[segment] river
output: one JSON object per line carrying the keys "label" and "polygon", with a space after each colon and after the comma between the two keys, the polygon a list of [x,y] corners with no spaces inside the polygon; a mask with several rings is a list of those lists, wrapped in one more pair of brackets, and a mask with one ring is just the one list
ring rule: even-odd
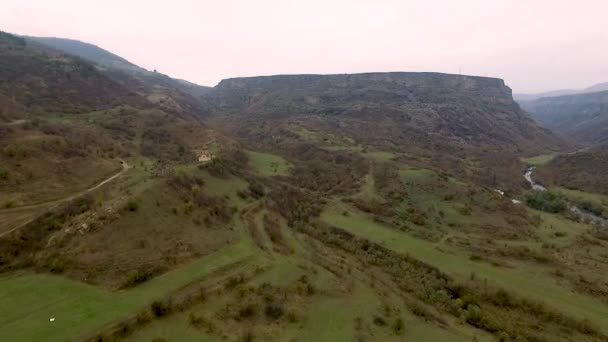
{"label": "river", "polygon": [[[582,209],[570,202],[567,202],[567,206],[570,211],[583,220],[590,222],[604,229],[608,229],[608,220],[600,216],[594,214],[588,211]],[[533,172],[537,167],[531,166],[526,169],[524,173],[524,177],[534,191],[548,191],[545,187],[535,182],[532,177]]]}

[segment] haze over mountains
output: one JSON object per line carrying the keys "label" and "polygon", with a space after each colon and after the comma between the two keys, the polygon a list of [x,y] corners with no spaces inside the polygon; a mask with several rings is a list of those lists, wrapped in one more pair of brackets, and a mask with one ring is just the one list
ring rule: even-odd
{"label": "haze over mountains", "polygon": [[[127,340],[330,341],[376,340],[533,341],[608,341],[607,230],[577,217],[566,208],[574,204],[602,218],[608,214],[607,188],[592,186],[603,175],[592,168],[606,169],[606,156],[597,148],[567,155],[581,146],[604,144],[604,92],[540,99],[520,106],[502,79],[438,73],[393,72],[325,75],[281,75],[224,79],[212,89],[146,70],[94,45],[68,39],[23,37],[0,33],[0,292],[0,341],[54,340],[119,341]],[[531,192],[522,173],[534,162],[549,192]],[[556,196],[554,188],[569,193]]]}
{"label": "haze over mountains", "polygon": [[604,91],[592,92],[573,95],[567,95],[552,97],[546,97],[531,101],[526,101],[521,103],[522,107],[531,114],[534,118],[547,127],[576,141],[587,145],[608,143],[608,90]]}
{"label": "haze over mountains", "polygon": [[577,90],[569,89],[555,90],[541,93],[529,94],[521,93],[517,93],[513,95],[515,100],[519,102],[536,100],[541,98],[548,97],[555,97],[559,96],[590,93],[604,91],[608,90],[608,82],[602,82],[604,83],[599,83],[584,89]]}

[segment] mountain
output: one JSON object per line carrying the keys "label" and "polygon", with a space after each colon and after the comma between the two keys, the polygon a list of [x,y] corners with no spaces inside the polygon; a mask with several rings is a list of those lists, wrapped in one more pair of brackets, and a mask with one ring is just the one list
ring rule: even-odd
{"label": "mountain", "polygon": [[608,91],[608,82],[603,82],[605,83],[600,83],[585,89],[584,92],[587,93],[604,91]]}
{"label": "mountain", "polygon": [[598,92],[554,97],[549,97],[522,103],[522,107],[532,115],[535,119],[546,127],[585,145],[603,144],[608,142],[608,91],[602,91]]}
{"label": "mountain", "polygon": [[107,71],[110,76],[116,75],[118,80],[124,81],[124,76],[129,75],[132,79],[136,79],[140,87],[146,84],[149,88],[160,87],[168,89],[175,89],[195,97],[199,97],[207,93],[212,88],[203,86],[186,81],[172,78],[157,72],[152,72],[134,64],[121,57],[99,47],[95,45],[76,40],[61,38],[39,37],[25,37],[25,40],[36,45],[41,45],[59,51],[63,53],[81,58],[96,66],[103,71]]}
{"label": "mountain", "polygon": [[[561,142],[548,131],[539,126],[521,110],[511,97],[511,91],[500,79],[432,73],[402,73],[397,72],[342,75],[286,75],[229,79],[221,81],[213,90],[207,99],[211,108],[211,122],[252,142],[276,147],[278,137],[286,137],[289,133],[304,136],[303,132],[313,132],[317,135],[334,136],[350,142],[328,148],[353,148],[364,145],[388,152],[416,155],[418,160],[448,168],[457,173],[474,174],[488,184],[498,177],[510,187],[516,187],[513,176],[506,176],[505,169],[513,171],[518,168],[516,156],[560,148]],[[511,156],[500,159],[509,165],[501,165],[500,177],[491,170],[482,176],[482,171],[464,167],[467,159],[492,159],[498,156]]]}
{"label": "mountain", "polygon": [[568,95],[575,94],[580,92],[579,90],[567,89],[563,89],[561,90],[557,90],[540,93],[530,94],[525,94],[517,93],[513,95],[514,99],[519,103],[521,103],[524,101],[530,101],[546,97],[550,97]]}
{"label": "mountain", "polygon": [[557,90],[542,93],[528,94],[513,94],[515,100],[520,103],[527,101],[531,101],[546,97],[554,97],[568,95],[580,94],[596,92],[608,90],[608,82],[604,82],[589,87],[584,89],[578,90],[571,89]]}
{"label": "mountain", "polygon": [[44,45],[73,56],[77,56],[94,63],[101,67],[111,69],[116,69],[135,72],[146,72],[146,70],[130,62],[123,58],[103,49],[91,44],[75,40],[51,37],[31,37],[24,37],[27,41]]}
{"label": "mountain", "polygon": [[[160,195],[167,190],[165,179],[155,175],[172,174],[175,163],[190,163],[195,166],[198,154],[212,141],[221,142],[226,155],[230,155],[231,141],[208,129],[199,118],[200,103],[191,95],[172,85],[176,82],[163,75],[135,76],[123,70],[101,69],[86,60],[4,32],[0,36],[0,227],[0,269],[4,271],[22,267],[22,263],[44,268],[45,263],[59,255],[71,266],[64,268],[66,274],[78,278],[82,269],[98,269],[95,275],[88,275],[90,282],[100,282],[114,272],[126,272],[149,266],[157,255],[151,251],[153,246],[130,265],[118,266],[121,251],[129,247],[116,240],[118,234],[115,228],[128,226],[129,217],[119,214],[138,191],[150,194],[146,199],[176,200],[174,195]],[[86,215],[89,227],[97,226],[92,240],[68,234],[62,237],[62,244],[51,247],[47,242],[62,227],[72,232],[68,226],[77,224],[69,218],[81,215]],[[179,224],[180,229],[156,233],[171,235],[165,248],[175,248],[183,236],[212,224],[194,223],[189,219]],[[130,239],[139,239],[150,234],[155,224],[148,224],[129,231]],[[98,249],[100,241],[115,241],[91,259],[84,260],[82,251]],[[201,242],[195,250],[181,255],[183,261],[214,246],[212,242]],[[144,215],[148,221],[163,222],[162,214],[155,207]],[[155,261],[154,270],[163,268],[161,261]],[[215,241],[219,242],[228,237],[220,233]],[[92,209],[99,209],[94,218],[90,216]]]}
{"label": "mountain", "polygon": [[5,34],[0,42],[0,52],[2,56],[0,63],[0,92],[5,96],[33,110],[40,110],[62,112],[69,112],[90,111],[108,108],[119,103],[134,103],[138,101],[138,97],[133,91],[119,85],[90,64],[76,58],[72,58],[56,51],[27,45],[25,40],[18,38],[10,39]]}
{"label": "mountain", "polygon": [[499,79],[429,73],[383,73],[344,75],[292,75],[229,79],[210,89],[135,68],[113,67],[13,35],[0,33],[0,286],[0,341],[122,341],[127,340],[326,341],[479,340],[608,342],[608,264],[605,259],[606,237],[599,228],[573,220],[570,214],[527,209],[522,156],[564,148],[562,141],[534,123],[512,99],[510,89]]}

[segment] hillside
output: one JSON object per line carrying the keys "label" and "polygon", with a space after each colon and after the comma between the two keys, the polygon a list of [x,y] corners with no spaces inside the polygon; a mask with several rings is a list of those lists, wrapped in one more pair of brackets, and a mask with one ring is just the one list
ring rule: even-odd
{"label": "hillside", "polygon": [[[105,268],[88,276],[89,282],[98,282],[122,267],[116,264],[109,268],[126,246],[116,243],[104,249],[104,256],[83,260],[83,250],[92,251],[99,247],[99,242],[115,239],[122,217],[120,209],[132,201],[134,188],[154,194],[153,198],[166,190],[166,183],[148,180],[151,174],[170,174],[175,163],[193,163],[200,152],[212,141],[224,141],[224,150],[230,150],[230,141],[208,129],[197,117],[198,102],[191,96],[169,87],[164,88],[119,72],[102,71],[87,61],[8,34],[1,34],[0,39],[0,99],[3,103],[0,125],[0,235],[0,269],[21,268],[22,257],[27,259],[27,266],[43,269],[59,255],[66,262],[65,273],[78,278],[82,269]],[[46,243],[59,227],[71,229],[63,226],[67,217],[89,214],[93,207],[104,213],[87,217],[85,226],[95,226],[97,239],[76,236],[62,237],[63,245],[52,247]],[[193,225],[200,230],[211,224],[195,224],[189,221],[190,225],[182,223],[180,229],[164,231],[173,238],[162,246],[168,250],[183,242]],[[153,254],[140,256],[138,260],[125,268],[128,272],[141,267],[164,268],[160,262],[150,265]],[[187,260],[195,253],[202,255],[213,243],[201,242],[197,248],[172,259],[171,263]],[[149,234],[145,229],[127,225],[131,239],[136,239]],[[145,218],[162,223],[158,212],[151,211]],[[228,234],[217,234],[218,243],[229,239]],[[108,190],[109,186],[117,184],[124,186]],[[170,196],[163,196],[167,200],[176,200]]]}
{"label": "hillside", "polygon": [[539,168],[538,173],[539,178],[544,184],[555,185],[577,190],[593,193],[600,193],[608,196],[608,144],[605,145],[579,151],[575,153],[558,156],[545,165]]}
{"label": "hillside", "polygon": [[89,60],[3,33],[0,37],[0,61],[11,60],[0,71],[0,275],[0,341],[424,341],[608,341],[608,293],[605,231],[566,212],[534,210],[522,173],[527,164],[519,158],[564,147],[550,132],[540,128],[512,101],[510,89],[497,79],[429,73],[388,73],[345,75],[302,75],[228,79],[210,91],[163,75],[104,68]]}
{"label": "hillside", "polygon": [[76,56],[94,63],[101,67],[109,69],[116,69],[134,72],[145,72],[146,70],[137,66],[123,58],[103,49],[91,44],[75,40],[51,37],[23,37],[29,42],[36,43],[56,49],[70,55]]}
{"label": "hillside", "polygon": [[522,107],[526,110],[537,120],[545,126],[584,145],[601,144],[608,142],[608,90],[599,92],[564,96],[542,98],[534,101],[526,102],[522,102]]}
{"label": "hillside", "polygon": [[[221,81],[208,98],[213,109],[212,122],[225,129],[259,144],[264,141],[271,146],[277,143],[269,140],[288,137],[287,132],[302,136],[302,132],[314,132],[319,136],[333,135],[346,141],[332,148],[355,148],[362,145],[393,153],[413,155],[421,162],[438,167],[448,172],[471,175],[487,185],[495,181],[502,186],[516,188],[518,183],[511,182],[521,166],[516,161],[520,155],[533,154],[562,147],[561,142],[548,131],[535,124],[512,99],[510,90],[500,79],[430,73],[374,73],[346,75],[291,75],[230,79]],[[498,159],[497,172],[490,171],[483,175],[473,168],[463,166],[481,160],[487,161]]]}
{"label": "hillside", "polygon": [[148,88],[147,92],[150,93],[152,88],[164,88],[165,91],[171,91],[176,90],[184,94],[197,98],[209,92],[210,88],[182,80],[178,80],[157,72],[152,72],[134,64],[119,56],[92,44],[87,43],[76,40],[61,38],[37,37],[25,37],[25,40],[33,44],[53,49],[62,53],[80,58],[94,65],[99,69],[107,73],[110,77],[114,77],[116,81],[124,82],[127,75],[131,83],[127,85],[132,88],[136,82],[140,88],[144,86]]}

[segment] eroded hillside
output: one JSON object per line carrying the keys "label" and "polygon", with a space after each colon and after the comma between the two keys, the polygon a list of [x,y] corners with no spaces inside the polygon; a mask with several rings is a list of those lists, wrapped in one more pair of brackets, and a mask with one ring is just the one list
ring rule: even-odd
{"label": "eroded hillside", "polygon": [[[0,217],[0,340],[181,341],[193,340],[264,341],[419,341],[608,341],[607,232],[565,213],[533,209],[540,200],[526,190],[521,157],[562,148],[562,142],[532,122],[515,104],[502,80],[454,75],[401,73],[321,76],[316,75],[280,76],[225,80],[211,92],[156,74],[107,69],[8,35],[4,54],[21,58],[4,70],[12,79],[1,84],[0,101],[7,104],[0,118],[0,193],[3,202]],[[89,81],[118,102],[89,102]],[[53,82],[75,78],[75,84],[54,83],[51,91],[32,79]],[[44,102],[25,101],[44,93]],[[42,62],[43,69],[23,67]],[[608,202],[598,202],[604,211]]]}

